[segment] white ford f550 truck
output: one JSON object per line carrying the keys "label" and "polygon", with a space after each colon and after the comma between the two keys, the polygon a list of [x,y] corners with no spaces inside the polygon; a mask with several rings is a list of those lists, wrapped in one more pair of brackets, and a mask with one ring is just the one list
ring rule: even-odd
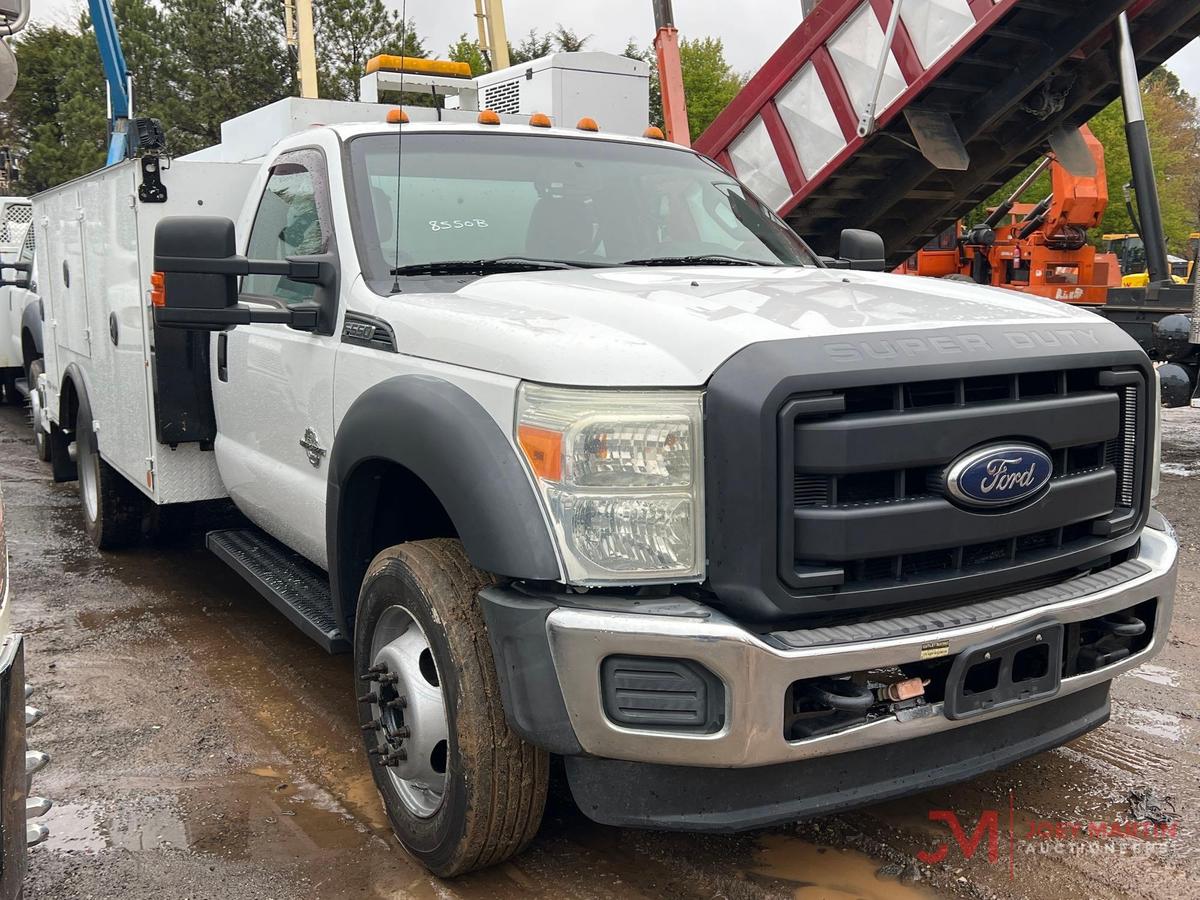
{"label": "white ford f550 truck", "polygon": [[283,139],[238,161],[230,148],[194,159],[129,161],[34,198],[46,328],[46,372],[38,382],[57,477],[79,479],[85,526],[101,549],[130,544],[148,507],[229,496],[254,527],[208,534],[208,545],[326,649],[353,651],[359,714],[373,774],[400,842],[434,872],[448,876],[509,858],[534,835],[542,813],[550,754],[561,756],[578,806],[599,822],[674,829],[733,830],[804,818],[967,778],[1068,741],[1107,720],[1111,679],[1154,655],[1166,638],[1175,588],[1176,540],[1153,504],[1156,463],[1156,376],[1145,355],[1119,328],[1083,310],[995,289],[882,274],[883,244],[867,232],[845,232],[839,259],[820,260],[755,196],[712,161],[665,141],[613,134],[447,110],[440,120],[387,124],[384,106],[324,104]]}

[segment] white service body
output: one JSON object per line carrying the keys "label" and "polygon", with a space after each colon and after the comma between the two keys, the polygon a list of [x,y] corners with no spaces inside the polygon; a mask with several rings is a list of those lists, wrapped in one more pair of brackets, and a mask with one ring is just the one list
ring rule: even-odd
{"label": "white service body", "polygon": [[35,198],[39,286],[44,306],[44,342],[48,415],[58,426],[58,414],[63,373],[74,364],[87,384],[95,419],[102,429],[105,460],[159,505],[225,497],[212,454],[193,444],[165,448],[155,440],[151,369],[154,349],[147,293],[152,270],[154,225],[166,215],[238,215],[257,167],[253,165],[176,160],[163,170],[163,181],[169,185],[167,203],[143,203],[137,199],[141,176],[138,161],[127,161],[43,192]]}

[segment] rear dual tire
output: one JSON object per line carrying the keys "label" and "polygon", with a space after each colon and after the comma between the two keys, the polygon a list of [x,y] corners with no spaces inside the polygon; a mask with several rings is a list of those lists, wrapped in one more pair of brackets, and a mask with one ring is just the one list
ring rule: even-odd
{"label": "rear dual tire", "polygon": [[436,539],[403,544],[384,550],[371,562],[362,586],[355,624],[354,651],[360,698],[358,706],[373,775],[395,834],[404,848],[435,874],[446,878],[500,863],[521,852],[537,832],[544,809],[548,780],[548,753],[522,740],[507,724],[488,637],[476,595],[494,579],[472,566],[458,540]]}

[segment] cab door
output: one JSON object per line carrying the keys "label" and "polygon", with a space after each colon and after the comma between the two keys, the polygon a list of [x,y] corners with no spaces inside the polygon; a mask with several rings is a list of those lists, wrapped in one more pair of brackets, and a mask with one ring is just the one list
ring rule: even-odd
{"label": "cab door", "polygon": [[[333,377],[341,315],[337,309],[331,335],[294,330],[281,324],[245,324],[213,337],[213,390],[218,432],[215,449],[222,479],[236,505],[261,528],[318,564],[325,566],[324,516],[328,451],[333,439]],[[283,152],[270,168],[246,243],[245,253],[249,258],[274,260],[336,252],[329,198],[327,160],[317,148]],[[317,286],[295,282],[283,276],[252,275],[242,278],[239,301],[255,307],[281,309],[313,302]]]}

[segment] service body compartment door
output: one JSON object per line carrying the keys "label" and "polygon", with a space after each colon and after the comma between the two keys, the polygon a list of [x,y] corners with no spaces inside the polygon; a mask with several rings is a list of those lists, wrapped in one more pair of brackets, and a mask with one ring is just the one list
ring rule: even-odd
{"label": "service body compartment door", "polygon": [[39,204],[45,223],[40,245],[49,253],[49,265],[42,267],[42,288],[52,305],[53,315],[47,317],[49,332],[43,339],[50,340],[64,353],[64,367],[71,357],[89,358],[91,354],[89,325],[87,279],[84,272],[83,235],[82,223],[84,212],[81,202],[80,182],[73,182],[59,189]]}
{"label": "service body compartment door", "polygon": [[144,286],[139,253],[136,192],[140,177],[136,163],[124,163],[79,181],[78,194],[83,215],[78,224],[82,236],[81,271],[72,277],[73,286],[78,276],[80,291],[87,299],[90,366],[86,366],[89,399],[97,429],[97,445],[104,460],[147,494],[153,492],[151,433],[145,378]]}

